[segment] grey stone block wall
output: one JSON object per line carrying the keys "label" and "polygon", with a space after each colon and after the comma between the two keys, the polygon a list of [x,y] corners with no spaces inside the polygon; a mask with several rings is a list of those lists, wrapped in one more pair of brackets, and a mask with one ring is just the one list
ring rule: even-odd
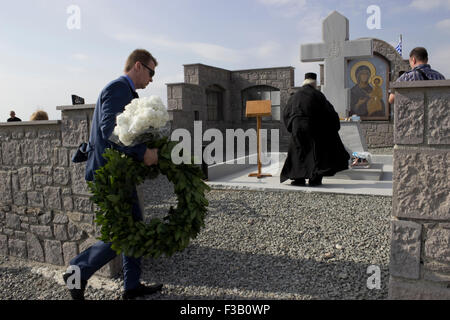
{"label": "grey stone block wall", "polygon": [[[291,90],[294,86],[294,67],[282,67],[280,68],[268,68],[260,69],[240,70],[232,72],[232,90],[231,107],[235,112],[235,122],[238,123],[246,122],[246,120],[242,120],[241,113],[242,115],[242,91],[248,88],[261,85],[273,87],[280,90],[280,105],[282,111],[290,96]],[[282,125],[280,129],[285,129]],[[280,123],[278,120],[274,123]]]}
{"label": "grey stone block wall", "polygon": [[391,81],[395,81],[399,76],[400,71],[407,71],[411,70],[408,59],[404,59],[395,49],[395,48],[388,43],[382,40],[378,39],[373,39],[373,49],[376,54],[380,55],[386,59],[387,59],[390,65],[391,73]]}
{"label": "grey stone block wall", "polygon": [[449,112],[450,80],[436,81],[404,82],[391,84],[396,91],[394,131],[394,144],[393,203],[389,295],[390,299],[450,299],[450,139],[450,116]]}
{"label": "grey stone block wall", "polygon": [[[0,254],[15,256],[39,262],[68,267],[69,260],[81,251],[81,247],[88,239],[96,240],[96,228],[94,222],[94,209],[84,177],[85,164],[75,164],[71,162],[71,157],[81,142],[88,140],[94,105],[59,107],[62,112],[62,121],[50,121],[7,123],[0,123],[0,233]],[[98,273],[108,277],[116,274],[120,269],[109,264]]]}
{"label": "grey stone block wall", "polygon": [[[290,97],[290,91],[294,86],[294,68],[290,67],[255,69],[231,71],[201,64],[184,65],[185,83],[167,84],[168,107],[173,129],[182,128],[189,130],[193,135],[194,121],[194,112],[198,111],[200,121],[202,121],[204,131],[210,128],[220,129],[224,134],[226,129],[240,129],[257,128],[254,119],[248,120],[242,120],[242,92],[246,89],[254,86],[265,85],[273,87],[280,90],[280,105],[282,110]],[[206,90],[212,86],[216,86],[221,89],[223,94],[223,121],[207,121]],[[289,139],[289,135],[280,121],[264,121],[263,129],[280,129],[280,151],[287,151]]]}
{"label": "grey stone block wall", "polygon": [[199,119],[205,123],[207,119],[207,112],[205,88],[195,84],[183,83],[178,84],[168,84],[168,109],[173,124],[176,124],[176,128],[184,128],[188,130],[193,134],[194,122],[194,111],[199,111]]}
{"label": "grey stone block wall", "polygon": [[[295,93],[298,87],[294,87],[294,67],[270,68],[230,71],[201,64],[184,65],[185,83],[167,84],[168,106],[173,128],[185,128],[193,133],[194,110],[199,112],[199,120],[203,122],[204,131],[210,128],[216,128],[224,132],[227,129],[246,129],[255,127],[254,119],[247,120],[242,118],[242,93],[245,89],[259,85],[266,85],[279,89],[281,110],[285,107],[290,96]],[[393,120],[389,121],[369,121],[361,123],[362,132],[365,136],[368,147],[372,148],[393,146]],[[223,89],[224,97],[224,121],[207,121],[206,96],[207,87],[215,85]],[[408,70],[409,66],[407,62],[402,59],[390,45],[380,40],[375,39],[376,53],[388,55],[393,70],[397,73],[401,70]],[[280,151],[286,152],[289,144],[289,135],[280,121],[264,121],[263,126],[268,129],[280,129]]]}
{"label": "grey stone block wall", "polygon": [[394,146],[393,127],[393,122],[379,121],[366,121],[361,123],[361,129],[364,136],[366,140],[366,143],[369,148],[390,147]]}

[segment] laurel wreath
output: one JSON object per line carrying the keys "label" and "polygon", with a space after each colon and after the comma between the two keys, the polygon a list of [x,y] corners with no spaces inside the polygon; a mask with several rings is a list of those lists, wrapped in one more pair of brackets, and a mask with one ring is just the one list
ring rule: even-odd
{"label": "laurel wreath", "polygon": [[[97,206],[95,221],[101,228],[99,240],[112,244],[111,248],[118,254],[122,253],[130,257],[150,257],[157,258],[162,255],[171,256],[176,252],[184,250],[189,244],[191,239],[195,239],[204,225],[204,221],[207,211],[208,202],[205,196],[205,192],[211,189],[202,181],[203,173],[198,166],[187,164],[175,165],[171,160],[171,152],[177,142],[170,142],[166,137],[147,144],[148,148],[158,148],[159,164],[149,167],[116,150],[106,149],[104,156],[107,161],[106,165],[97,170],[94,181],[88,183],[90,190],[93,194],[92,199]],[[146,179],[155,179],[159,174],[165,175],[173,184],[178,203],[176,208],[171,207],[167,216],[161,220],[154,218],[147,224],[141,221],[134,221],[131,214],[133,198],[133,192],[138,184],[142,183]]]}

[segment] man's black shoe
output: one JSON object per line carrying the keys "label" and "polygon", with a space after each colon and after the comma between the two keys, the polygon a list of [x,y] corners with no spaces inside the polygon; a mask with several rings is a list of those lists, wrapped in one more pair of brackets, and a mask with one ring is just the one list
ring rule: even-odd
{"label": "man's black shoe", "polygon": [[[83,280],[81,280],[81,288],[79,289],[73,288],[75,289],[69,289],[70,294],[73,300],[85,300],[84,296],[84,292],[87,285],[87,281]],[[68,278],[73,275],[70,273],[65,273],[63,276],[64,284],[65,282],[66,287],[68,287],[67,282]]]}
{"label": "man's black shoe", "polygon": [[152,286],[147,286],[140,284],[137,288],[129,290],[125,290],[123,294],[123,299],[126,300],[135,299],[135,298],[156,293],[162,290],[163,285],[161,284],[156,285]]}
{"label": "man's black shoe", "polygon": [[309,186],[313,187],[317,186],[321,186],[322,184],[322,177],[316,177],[318,178],[310,179],[309,180]]}
{"label": "man's black shoe", "polygon": [[306,183],[305,179],[297,179],[293,181],[292,180],[291,185],[298,186],[305,186],[306,184]]}

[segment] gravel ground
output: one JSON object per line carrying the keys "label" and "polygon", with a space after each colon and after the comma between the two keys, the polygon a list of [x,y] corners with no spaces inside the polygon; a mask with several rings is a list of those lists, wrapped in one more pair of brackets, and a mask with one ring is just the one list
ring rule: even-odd
{"label": "gravel ground", "polygon": [[[150,300],[205,299],[387,299],[391,203],[391,197],[358,196],[295,192],[261,192],[212,190],[207,196],[210,202],[209,213],[205,221],[205,228],[184,252],[178,253],[170,258],[144,259],[142,281],[149,284],[164,283],[164,290],[160,293],[145,298]],[[60,278],[64,268],[40,264],[9,257],[0,257],[0,299],[45,299],[50,300],[69,299],[69,295]],[[171,186],[162,178],[144,183],[147,197],[144,204],[147,219],[164,215],[170,206],[177,204]],[[102,279],[94,276],[89,283],[85,298],[95,300],[120,299],[123,283],[122,279]],[[381,289],[368,290],[366,283],[371,274],[367,274],[367,267],[377,265],[381,270]]]}

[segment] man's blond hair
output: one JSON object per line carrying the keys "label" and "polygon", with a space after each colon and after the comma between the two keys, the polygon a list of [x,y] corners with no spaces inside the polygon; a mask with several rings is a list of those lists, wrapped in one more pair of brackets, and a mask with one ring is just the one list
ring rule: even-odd
{"label": "man's blond hair", "polygon": [[144,64],[148,64],[151,61],[153,61],[156,67],[158,64],[157,59],[153,57],[151,53],[144,49],[136,49],[131,53],[126,62],[125,67],[125,72],[129,72],[137,62],[140,62]]}

